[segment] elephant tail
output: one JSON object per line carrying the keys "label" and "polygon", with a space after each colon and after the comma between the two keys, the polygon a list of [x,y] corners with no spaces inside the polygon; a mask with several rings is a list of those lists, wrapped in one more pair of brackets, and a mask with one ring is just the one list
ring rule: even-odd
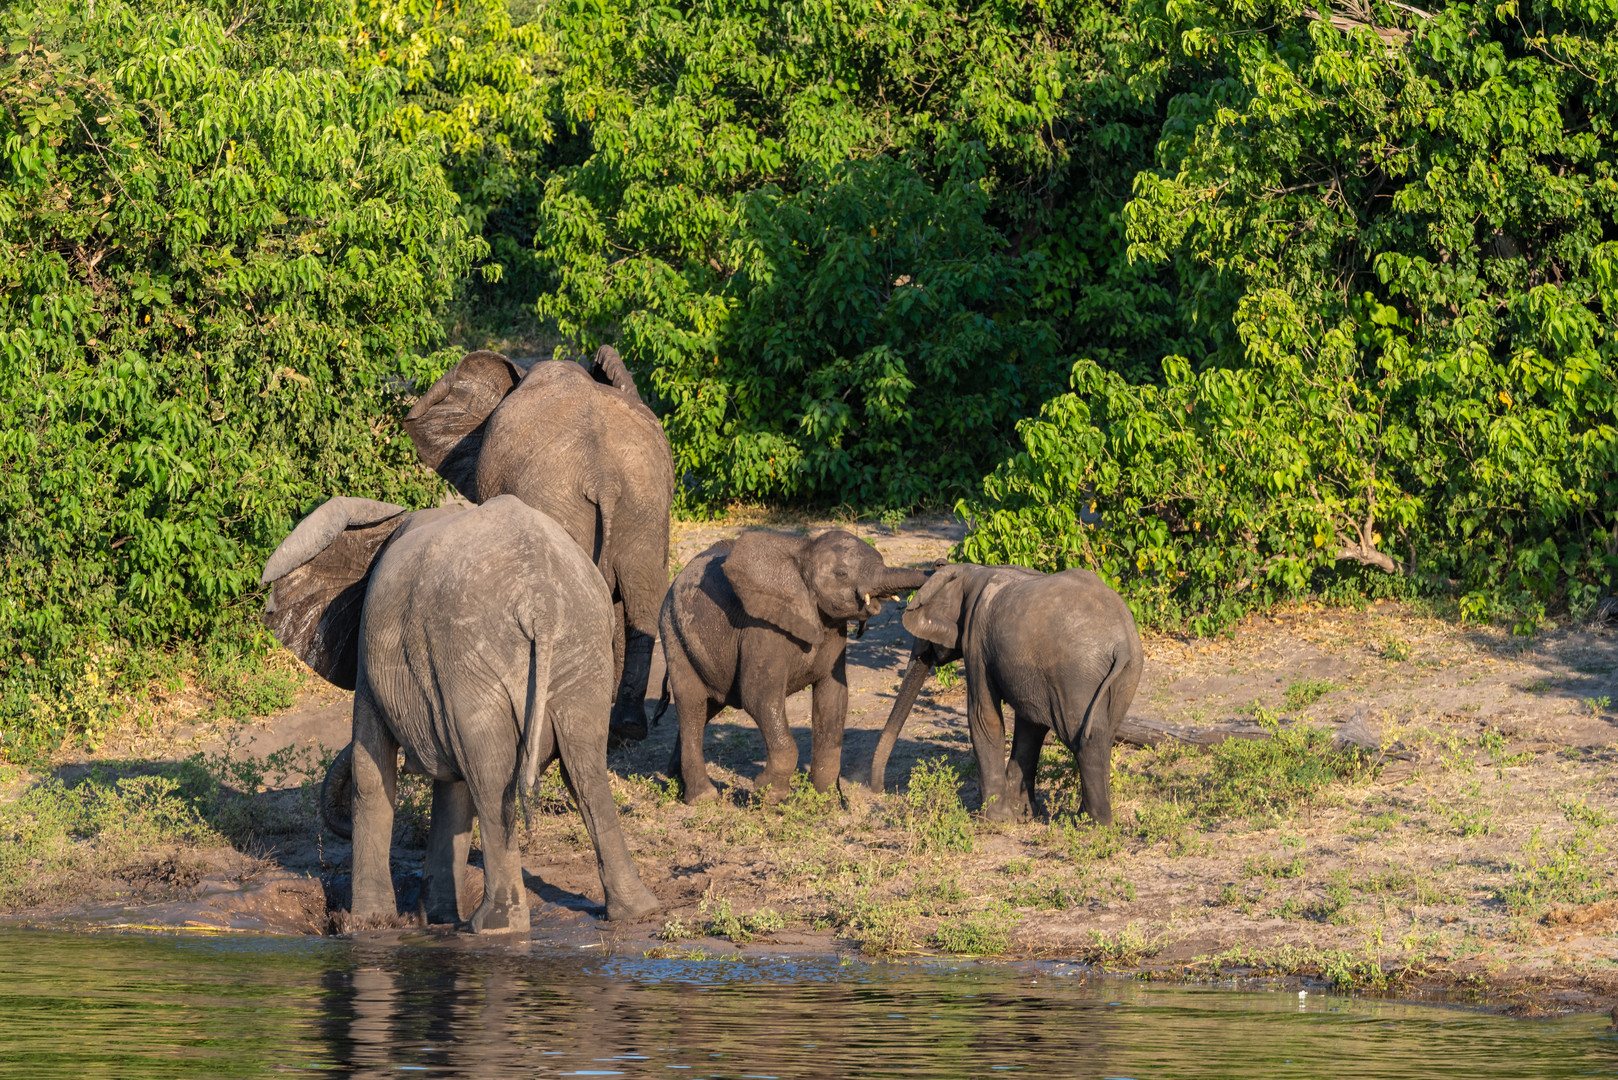
{"label": "elephant tail", "polygon": [[1133,697],[1133,686],[1125,693],[1122,681],[1131,670],[1138,674],[1140,665],[1138,652],[1131,651],[1122,656],[1114,652],[1111,668],[1097,689],[1086,712],[1081,730],[1087,734],[1096,730],[1093,723],[1102,717],[1096,716],[1097,710],[1103,710],[1107,723],[1107,738],[1109,747],[1117,729],[1122,722]]}
{"label": "elephant tail", "polygon": [[547,710],[552,656],[550,642],[536,637],[531,640],[531,660],[519,757],[520,765],[518,775],[521,791],[531,791],[537,781]]}
{"label": "elephant tail", "polygon": [[352,839],[352,813],[353,745],[351,741],[337,756],[328,769],[320,790],[319,803],[322,818],[327,829],[334,834],[344,839]]}

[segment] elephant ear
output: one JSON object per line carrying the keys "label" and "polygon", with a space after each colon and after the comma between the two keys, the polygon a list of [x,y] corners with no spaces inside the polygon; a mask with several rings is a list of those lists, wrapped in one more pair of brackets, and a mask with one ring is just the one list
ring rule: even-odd
{"label": "elephant ear", "polygon": [[964,591],[963,572],[968,567],[957,564],[938,568],[908,604],[902,617],[903,624],[916,638],[929,641],[950,650],[959,651]]}
{"label": "elephant ear", "polygon": [[526,374],[525,368],[497,352],[477,351],[468,354],[433,384],[408,413],[403,423],[423,463],[449,481],[459,492],[475,503],[481,501],[476,490],[476,470],[487,419]]}
{"label": "elephant ear", "polygon": [[804,542],[798,537],[759,531],[745,533],[734,542],[722,565],[723,571],[747,616],[776,626],[801,642],[812,645],[821,641],[822,626],[816,602],[806,582],[798,558]]}
{"label": "elephant ear", "polygon": [[609,345],[603,345],[597,350],[589,370],[592,376],[596,381],[625,391],[639,399],[639,393],[633,378],[617,350]]}
{"label": "elephant ear", "polygon": [[275,637],[326,680],[343,689],[354,690],[356,682],[360,623],[367,583],[373,567],[386,542],[410,516],[404,507],[365,499],[340,497],[328,500],[303,520],[273,553],[266,565],[260,583],[272,586],[262,618]]}

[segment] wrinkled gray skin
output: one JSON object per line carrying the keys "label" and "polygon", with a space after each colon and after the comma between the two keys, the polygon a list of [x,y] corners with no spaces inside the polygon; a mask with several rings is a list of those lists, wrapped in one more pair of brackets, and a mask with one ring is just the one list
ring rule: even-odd
{"label": "wrinkled gray skin", "polygon": [[[1110,761],[1114,737],[1134,697],[1143,665],[1143,652],[1133,617],[1125,601],[1091,572],[1077,569],[1049,575],[1021,567],[956,564],[938,570],[907,606],[902,622],[916,636],[910,665],[872,761],[871,787],[881,792],[888,758],[924,680],[937,665],[963,658],[969,728],[979,768],[985,816],[992,820],[1021,820],[1033,815],[1038,758],[1047,733],[1053,730],[1077,757],[1082,785],[1082,808],[1096,823],[1111,824]],[[1013,746],[1007,762],[1002,702],[1014,712]]]}
{"label": "wrinkled gray skin", "polygon": [[427,390],[404,421],[423,463],[439,472],[474,504],[507,493],[554,518],[591,557],[612,594],[615,612],[613,734],[635,740],[646,736],[644,706],[659,609],[668,581],[669,520],[673,489],[671,450],[659,421],[639,397],[633,380],[616,351],[603,345],[590,369],[565,361],[519,363],[494,352],[472,352]]}
{"label": "wrinkled gray skin", "polygon": [[[422,902],[429,922],[456,922],[474,815],[481,825],[485,878],[484,902],[468,918],[472,931],[527,931],[529,914],[515,833],[516,795],[557,758],[595,846],[610,919],[639,918],[659,906],[638,876],[619,827],[605,767],[612,666],[612,607],[601,575],[559,524],[512,496],[500,496],[478,507],[406,512],[399,507],[362,499],[332,498],[304,520],[270,558],[262,579],[274,586],[263,618],[274,634],[323,677],[354,692],[352,742],[328,775],[322,805],[334,827],[353,836],[353,916],[393,916],[396,903],[389,863],[399,752],[404,750],[405,770],[434,780]],[[337,794],[352,789],[352,830],[346,830]]]}
{"label": "wrinkled gray skin", "polygon": [[926,580],[923,572],[886,566],[875,549],[844,530],[832,530],[813,538],[759,531],[717,544],[690,561],[671,585],[659,618],[671,689],[681,728],[668,773],[682,775],[687,804],[716,799],[718,794],[707,773],[701,744],[707,723],[726,706],[743,709],[757,722],[767,744],[768,762],[758,784],[774,799],[785,795],[799,755],[786,720],[785,697],[812,686],[812,753],[810,780],[822,792],[838,779],[847,706],[846,652],[849,619],[863,623],[881,610],[881,600],[916,589]]}

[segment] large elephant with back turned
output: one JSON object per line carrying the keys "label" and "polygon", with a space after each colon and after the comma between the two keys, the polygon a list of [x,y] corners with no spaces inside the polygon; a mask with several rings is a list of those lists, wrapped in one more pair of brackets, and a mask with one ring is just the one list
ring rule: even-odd
{"label": "large elephant with back turned", "polygon": [[[985,816],[994,821],[1031,817],[1039,756],[1047,733],[1053,730],[1078,759],[1082,810],[1101,825],[1111,824],[1110,767],[1112,743],[1133,699],[1143,667],[1143,652],[1133,616],[1124,600],[1091,571],[1076,569],[1048,575],[1024,567],[957,564],[938,569],[907,606],[902,622],[915,637],[910,664],[872,760],[870,784],[881,792],[888,759],[925,678],[936,666],[963,658],[969,729],[977,761]],[[1002,702],[1014,711],[1013,746],[1007,761]]]}
{"label": "large elephant with back turned", "polygon": [[409,412],[404,423],[421,459],[475,504],[508,493],[555,519],[592,559],[612,594],[615,617],[613,734],[619,738],[640,739],[646,734],[644,704],[660,607],[668,582],[669,523],[673,491],[672,451],[658,419],[640,398],[632,377],[614,348],[602,346],[589,370],[566,360],[520,363],[490,350],[470,353],[431,386]]}
{"label": "large elephant with back turned", "polygon": [[468,920],[473,931],[527,931],[528,908],[516,836],[516,795],[557,758],[594,843],[609,919],[642,917],[659,905],[639,878],[620,829],[606,768],[613,624],[610,597],[597,570],[559,524],[510,495],[473,508],[448,507],[417,511],[361,498],[331,498],[303,520],[270,557],[261,579],[272,588],[263,619],[278,639],[328,681],[354,691],[352,741],[329,770],[320,801],[329,826],[353,839],[353,915],[360,919],[391,916],[397,911],[389,863],[399,750],[407,771],[434,779],[422,902],[429,922],[457,922],[474,814],[481,826],[485,876],[484,899]]}

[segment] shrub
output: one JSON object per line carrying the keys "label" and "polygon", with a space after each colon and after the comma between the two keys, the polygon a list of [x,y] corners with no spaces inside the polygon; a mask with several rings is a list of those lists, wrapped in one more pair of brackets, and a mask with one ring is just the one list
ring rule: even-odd
{"label": "shrub", "polygon": [[461,222],[431,139],[400,140],[392,125],[402,80],[385,67],[349,74],[340,55],[304,25],[311,13],[288,1],[232,25],[208,5],[46,0],[0,12],[0,129],[5,145],[0,190],[0,661],[6,752],[46,744],[94,721],[45,709],[95,672],[115,677],[127,645],[150,646],[241,634],[264,557],[303,512],[338,492],[419,505],[434,494],[398,424],[413,377],[446,361],[417,356],[441,334],[433,312],[482,249]]}
{"label": "shrub", "polygon": [[1143,620],[1212,630],[1250,606],[1313,590],[1389,591],[1383,573],[1411,588],[1457,593],[1468,616],[1515,609],[1526,629],[1554,602],[1582,610],[1608,585],[1618,470],[1618,377],[1612,358],[1618,255],[1610,133],[1618,108],[1598,76],[1614,58],[1607,11],[1544,1],[1519,9],[1454,6],[1431,13],[1388,5],[1364,9],[1382,30],[1320,15],[1296,0],[1253,7],[1219,0],[1167,5],[1146,0],[1132,6],[1160,64],[1204,73],[1199,85],[1178,97],[1158,148],[1160,168],[1141,171],[1126,213],[1132,256],[1177,267],[1194,317],[1235,328],[1237,347],[1166,358],[1160,385],[1134,385],[1088,359],[1073,367],[1072,390],[1019,427],[1022,444],[960,509],[977,523],[965,556],[1048,567],[1089,566],[1125,591]]}

